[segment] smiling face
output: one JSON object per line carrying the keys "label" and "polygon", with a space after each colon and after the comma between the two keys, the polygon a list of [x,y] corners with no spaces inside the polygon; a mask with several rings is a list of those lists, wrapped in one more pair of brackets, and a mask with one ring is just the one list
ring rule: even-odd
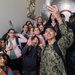
{"label": "smiling face", "polygon": [[47,40],[49,40],[54,39],[57,34],[52,28],[47,28],[45,31],[45,36]]}
{"label": "smiling face", "polygon": [[10,38],[14,38],[15,36],[15,31],[11,29],[10,31],[9,29],[8,35]]}
{"label": "smiling face", "polygon": [[5,65],[4,62],[4,60],[2,56],[0,56],[0,67]]}
{"label": "smiling face", "polygon": [[28,27],[29,26],[25,25],[23,27],[23,32],[28,32]]}
{"label": "smiling face", "polygon": [[41,23],[43,21],[41,16],[39,16],[37,20],[38,20],[38,23]]}
{"label": "smiling face", "polygon": [[5,46],[5,42],[6,41],[2,40],[1,39],[0,44],[2,47],[3,49]]}
{"label": "smiling face", "polygon": [[36,37],[32,40],[33,46],[37,47],[36,46],[38,45],[39,41],[37,37]]}
{"label": "smiling face", "polygon": [[40,25],[39,26],[40,31],[44,31],[44,27],[42,24]]}
{"label": "smiling face", "polygon": [[36,35],[40,34],[40,29],[36,27],[35,29],[34,27],[34,34]]}
{"label": "smiling face", "polygon": [[0,53],[0,67],[2,67],[6,65],[8,60],[8,58],[6,54],[2,53]]}

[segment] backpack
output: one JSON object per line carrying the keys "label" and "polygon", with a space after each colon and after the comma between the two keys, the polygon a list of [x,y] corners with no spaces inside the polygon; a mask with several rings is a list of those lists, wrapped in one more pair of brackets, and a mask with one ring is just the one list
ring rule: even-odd
{"label": "backpack", "polygon": [[[8,74],[10,70],[10,68],[8,67],[6,67],[6,72],[5,70],[6,75],[8,75]],[[12,74],[14,75],[22,75],[18,72],[16,73]]]}
{"label": "backpack", "polygon": [[57,41],[55,41],[53,45],[54,49],[56,52],[61,58],[63,62],[65,69],[67,75],[68,75],[68,73],[65,60],[61,51],[59,47],[58,46]]}

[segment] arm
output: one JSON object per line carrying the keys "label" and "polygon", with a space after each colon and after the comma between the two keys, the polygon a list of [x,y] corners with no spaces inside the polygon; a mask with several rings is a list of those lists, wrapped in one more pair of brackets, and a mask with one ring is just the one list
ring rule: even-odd
{"label": "arm", "polygon": [[59,26],[61,33],[62,37],[59,39],[58,44],[61,49],[62,51],[62,49],[66,49],[70,47],[72,44],[74,40],[74,38],[73,31],[71,29],[67,29],[67,27],[63,24],[61,25],[59,25]]}
{"label": "arm", "polygon": [[32,41],[29,39],[27,43],[23,49],[22,50],[22,54],[24,54],[28,51],[26,50],[30,50],[29,49],[32,45]]}
{"label": "arm", "polygon": [[16,34],[16,36],[20,37],[19,40],[21,43],[26,43],[27,41],[27,39],[21,34]]}
{"label": "arm", "polygon": [[50,9],[50,14],[51,12],[53,16],[54,15],[59,24],[59,28],[61,32],[62,37],[59,39],[58,44],[60,47],[62,51],[64,48],[64,50],[70,47],[73,42],[74,39],[72,38],[74,37],[73,33],[71,29],[68,30],[66,25],[64,24],[63,23],[62,19],[61,19],[59,11],[56,5],[52,5],[54,6],[48,6],[49,11]]}
{"label": "arm", "polygon": [[17,33],[17,31],[12,23],[12,21],[10,19],[8,22],[11,30],[12,29],[14,29]]}
{"label": "arm", "polygon": [[26,43],[26,46],[22,49],[21,53],[24,54],[26,53],[29,48],[29,47]]}

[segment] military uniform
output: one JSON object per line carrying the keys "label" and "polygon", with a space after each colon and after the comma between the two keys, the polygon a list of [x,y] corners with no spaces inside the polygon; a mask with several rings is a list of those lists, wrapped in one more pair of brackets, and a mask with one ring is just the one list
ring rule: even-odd
{"label": "military uniform", "polygon": [[[43,52],[41,57],[40,70],[40,75],[66,75],[65,68],[63,62],[61,58],[56,52],[54,49],[53,45],[47,45]],[[64,24],[60,24],[62,25],[59,25],[59,28],[61,32],[62,36],[57,43],[65,59],[65,56],[67,48],[69,48],[72,44],[74,40],[73,37],[74,37],[73,34],[72,30],[68,30],[66,26]]]}

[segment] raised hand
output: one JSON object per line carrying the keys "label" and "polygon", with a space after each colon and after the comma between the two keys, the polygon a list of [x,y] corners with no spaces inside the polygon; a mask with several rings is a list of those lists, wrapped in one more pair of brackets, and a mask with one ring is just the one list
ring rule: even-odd
{"label": "raised hand", "polygon": [[30,38],[27,43],[27,45],[31,46],[32,44],[32,42]]}
{"label": "raised hand", "polygon": [[13,47],[11,46],[7,46],[5,50],[8,51],[13,49]]}
{"label": "raised hand", "polygon": [[55,16],[55,17],[59,23],[60,24],[62,24],[63,23],[61,17],[60,18],[60,13],[58,7],[55,5],[51,6],[48,6],[47,8],[50,12],[51,14]]}
{"label": "raised hand", "polygon": [[10,24],[12,24],[12,21],[10,20],[7,22]]}

